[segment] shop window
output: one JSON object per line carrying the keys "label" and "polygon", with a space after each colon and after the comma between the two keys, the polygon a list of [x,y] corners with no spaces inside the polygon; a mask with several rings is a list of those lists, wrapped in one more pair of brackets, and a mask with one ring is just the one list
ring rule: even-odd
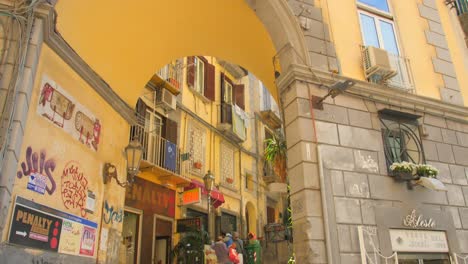
{"label": "shop window", "polygon": [[223,212],[222,211],[220,222],[221,229],[221,233],[231,233],[237,231],[237,217],[234,215]]}
{"label": "shop window", "polygon": [[208,223],[207,214],[199,211],[188,208],[186,212],[186,218],[200,218],[202,223],[202,227],[204,231],[208,231]]}
{"label": "shop window", "polygon": [[392,163],[405,161],[417,164],[424,163],[425,160],[421,141],[420,139],[417,118],[419,117],[410,114],[402,113],[390,110],[383,110],[379,113],[380,117],[386,162],[388,168]]}
{"label": "shop window", "polygon": [[197,93],[212,101],[214,100],[215,90],[214,80],[215,78],[215,70],[214,65],[210,64],[204,57],[200,56],[193,57],[187,57],[187,85],[191,88]]}
{"label": "shop window", "polygon": [[220,158],[221,179],[221,183],[228,186],[235,187],[235,180],[234,157],[234,149],[227,144],[223,142],[220,146],[220,153],[219,160]]}

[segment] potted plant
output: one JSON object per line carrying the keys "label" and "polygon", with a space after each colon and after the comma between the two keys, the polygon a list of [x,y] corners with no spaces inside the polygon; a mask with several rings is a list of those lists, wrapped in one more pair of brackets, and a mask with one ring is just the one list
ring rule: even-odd
{"label": "potted plant", "polygon": [[193,163],[193,167],[197,169],[201,169],[202,167],[202,163],[199,161],[197,161]]}
{"label": "potted plant", "polygon": [[439,172],[436,168],[430,165],[426,164],[417,164],[419,165],[415,165],[416,170],[416,174],[421,177],[436,178]]}
{"label": "potted plant", "polygon": [[228,178],[230,177],[226,178],[226,183],[227,181],[230,185],[231,184],[234,182],[233,178]]}
{"label": "potted plant", "polygon": [[414,179],[413,175],[416,169],[416,165],[412,163],[404,161],[402,162],[395,162],[390,166],[390,170],[391,170],[393,176],[399,180],[405,180],[405,181]]}

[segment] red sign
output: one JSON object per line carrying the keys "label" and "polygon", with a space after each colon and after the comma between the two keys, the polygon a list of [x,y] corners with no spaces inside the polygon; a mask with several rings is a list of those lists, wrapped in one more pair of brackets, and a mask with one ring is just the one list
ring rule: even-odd
{"label": "red sign", "polygon": [[182,195],[182,205],[187,205],[201,202],[201,189],[199,188],[194,188],[183,192]]}
{"label": "red sign", "polygon": [[128,206],[144,210],[144,211],[166,216],[173,218],[175,215],[175,191],[145,180],[135,176],[135,180],[132,186],[126,190],[125,203]]}

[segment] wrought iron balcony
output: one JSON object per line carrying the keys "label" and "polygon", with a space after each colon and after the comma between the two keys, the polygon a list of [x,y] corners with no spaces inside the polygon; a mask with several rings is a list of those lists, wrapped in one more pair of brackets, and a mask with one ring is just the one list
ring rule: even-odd
{"label": "wrought iron balcony", "polygon": [[141,125],[135,125],[131,127],[130,135],[132,139],[136,138],[140,142],[144,149],[143,153],[142,162],[140,168],[143,171],[151,171],[158,178],[165,183],[179,186],[180,185],[190,184],[189,171],[189,163],[187,154],[183,154],[176,144],[167,140],[154,131],[151,131],[147,128]]}
{"label": "wrought iron balcony", "polygon": [[242,142],[246,140],[246,115],[244,111],[240,108],[238,106],[224,103],[220,104],[220,119],[218,125],[218,129],[220,130],[227,136],[233,140],[238,143]]}
{"label": "wrought iron balcony", "polygon": [[175,95],[179,94],[183,84],[183,70],[184,66],[181,61],[178,60],[166,65],[159,69],[155,75],[151,79],[149,86],[161,87],[161,86],[165,88]]}
{"label": "wrought iron balcony", "polygon": [[409,59],[394,54],[388,53],[390,63],[393,69],[397,71],[396,75],[388,80],[387,81],[387,85],[393,87],[411,91],[414,89],[414,85],[411,70]]}

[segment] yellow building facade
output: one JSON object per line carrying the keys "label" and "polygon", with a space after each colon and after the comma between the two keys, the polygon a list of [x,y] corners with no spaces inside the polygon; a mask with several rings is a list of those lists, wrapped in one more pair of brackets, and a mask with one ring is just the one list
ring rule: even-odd
{"label": "yellow building facade", "polygon": [[[1,109],[0,226],[2,233],[0,262],[141,263],[169,261],[169,250],[180,240],[177,221],[183,219],[205,219],[208,211],[207,194],[202,178],[210,171],[215,178],[215,187],[210,197],[214,205],[211,220],[195,223],[215,235],[225,232],[255,233],[265,237],[264,227],[267,223],[284,221],[285,198],[271,191],[271,183],[279,180],[264,170],[263,141],[275,132],[271,122],[283,124],[287,144],[295,259],[297,263],[367,263],[388,260],[394,263],[463,263],[468,253],[468,70],[466,38],[468,5],[466,1],[418,0],[319,0],[311,1],[237,0],[226,3],[214,0],[192,1],[149,1],[117,3],[113,1],[60,1],[2,2],[2,48],[0,94]],[[127,157],[133,140],[143,146],[142,159],[132,188],[118,186],[132,180],[132,161]],[[422,173],[404,174],[395,169],[401,161],[427,165]],[[274,118],[272,104],[265,103],[268,92],[279,103],[282,119]]]}

